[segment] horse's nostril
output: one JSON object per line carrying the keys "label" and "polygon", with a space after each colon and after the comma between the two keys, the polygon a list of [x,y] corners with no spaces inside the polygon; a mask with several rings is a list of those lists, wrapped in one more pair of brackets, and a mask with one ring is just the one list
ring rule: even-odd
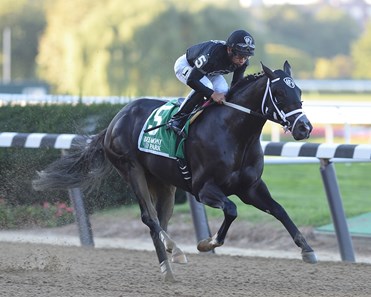
{"label": "horse's nostril", "polygon": [[299,131],[301,132],[305,132],[310,130],[309,126],[305,124],[299,126]]}
{"label": "horse's nostril", "polygon": [[312,131],[312,127],[310,123],[303,122],[298,128],[300,132],[308,132],[310,133]]}

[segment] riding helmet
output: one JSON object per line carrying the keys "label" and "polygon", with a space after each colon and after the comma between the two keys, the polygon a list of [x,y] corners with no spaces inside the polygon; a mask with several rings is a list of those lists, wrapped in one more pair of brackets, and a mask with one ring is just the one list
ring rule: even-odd
{"label": "riding helmet", "polygon": [[230,36],[228,38],[226,42],[226,45],[232,48],[233,53],[248,56],[253,56],[254,54],[255,47],[255,43],[253,38],[250,33],[244,30],[237,30],[233,32],[232,32]]}

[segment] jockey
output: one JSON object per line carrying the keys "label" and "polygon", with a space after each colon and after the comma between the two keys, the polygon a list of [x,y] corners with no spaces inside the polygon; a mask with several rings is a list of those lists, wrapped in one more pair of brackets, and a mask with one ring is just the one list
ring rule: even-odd
{"label": "jockey", "polygon": [[168,127],[172,128],[177,134],[181,135],[183,127],[187,119],[187,115],[193,111],[195,107],[210,98],[220,105],[225,99],[225,95],[228,90],[228,85],[223,75],[233,72],[233,77],[231,85],[235,84],[239,79],[243,78],[244,72],[249,63],[249,58],[254,55],[255,45],[253,37],[244,30],[238,30],[231,33],[226,41],[213,40],[194,45],[187,49],[185,54],[178,58],[174,66],[174,70],[177,78],[184,84],[188,85],[193,89],[181,105],[178,112],[173,116],[171,121],[168,123]]}

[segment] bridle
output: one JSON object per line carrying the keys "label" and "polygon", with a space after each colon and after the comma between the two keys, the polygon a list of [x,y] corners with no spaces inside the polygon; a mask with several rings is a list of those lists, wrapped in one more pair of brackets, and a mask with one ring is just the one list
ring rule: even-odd
{"label": "bridle", "polygon": [[[267,96],[269,93],[269,98],[274,110],[272,113],[273,119],[284,127],[285,131],[293,129],[299,119],[300,118],[305,115],[304,111],[301,107],[293,110],[287,113],[286,113],[281,109],[278,108],[277,103],[276,105],[277,100],[273,97],[271,89],[271,84],[272,84],[280,80],[280,78],[273,79],[271,82],[269,78],[268,78],[264,96],[262,102],[261,110],[263,115],[266,115],[268,118],[268,111],[269,109],[267,105]],[[296,117],[294,122],[291,127],[290,123],[287,119],[291,116],[297,114],[300,113],[300,115]]]}
{"label": "bridle", "polygon": [[[271,81],[268,77],[265,90],[262,101],[261,108],[261,113],[253,111],[251,109],[244,107],[240,105],[225,101],[223,104],[230,107],[252,115],[281,124],[285,131],[292,130],[295,126],[298,120],[303,116],[305,116],[304,110],[301,107],[293,110],[287,113],[286,113],[276,105],[277,100],[275,98],[272,94],[271,88],[271,84],[272,84],[280,80],[279,77],[272,80]],[[291,125],[287,119],[291,116],[300,113],[300,115],[296,117],[294,123]],[[271,116],[269,112],[270,110],[268,106],[269,101],[272,105],[274,110],[273,111]]]}

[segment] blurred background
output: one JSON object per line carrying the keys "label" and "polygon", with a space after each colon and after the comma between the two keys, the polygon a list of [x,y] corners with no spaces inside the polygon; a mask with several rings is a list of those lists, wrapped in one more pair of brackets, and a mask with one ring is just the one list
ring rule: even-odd
{"label": "blurred background", "polygon": [[[281,68],[286,59],[291,64],[295,81],[302,90],[305,110],[314,127],[310,141],[322,143],[371,143],[371,1],[361,0],[213,0],[95,0],[0,0],[0,132],[95,134],[104,128],[127,101],[141,96],[162,97],[185,96],[190,90],[176,79],[173,70],[174,62],[189,46],[207,40],[215,39],[224,40],[236,29],[245,29],[255,37],[256,50],[246,74],[261,72],[260,61],[272,69]],[[60,151],[43,149],[0,148],[0,227],[27,226],[40,223],[50,225],[60,224],[54,210],[59,209],[67,218],[64,222],[73,220],[70,208],[66,208],[68,197],[65,190],[59,193],[36,193],[30,185],[37,171],[60,156]],[[291,198],[288,211],[313,209],[313,214],[309,215],[300,213],[296,216],[300,224],[321,224],[329,220],[322,187],[316,174],[318,169],[298,167],[292,178],[308,172],[315,179],[307,184],[310,188],[300,195],[308,199],[297,199],[297,194],[302,188],[294,190],[290,179],[276,181],[282,174],[269,174],[273,169],[266,165],[265,178],[268,183],[283,185],[284,190],[278,196]],[[89,212],[135,202],[133,197],[116,175],[97,192],[93,192],[86,201]],[[343,168],[340,183],[347,182],[350,196],[366,200],[355,204],[349,199],[348,211],[355,215],[366,210],[369,189],[361,179],[369,177],[369,167],[354,167],[352,172],[348,166]],[[262,140],[284,141],[293,140],[279,125],[267,123],[262,134]],[[320,209],[324,210],[320,219],[313,222],[299,220],[317,218]],[[281,166],[279,171],[288,172],[293,170]],[[311,206],[303,207],[303,201],[312,202]],[[185,202],[183,194],[177,201]],[[308,181],[308,174],[302,180]]]}
{"label": "blurred background", "polygon": [[29,85],[36,82],[52,94],[70,94],[82,96],[176,96],[185,95],[188,89],[178,82],[173,73],[173,63],[189,46],[202,41],[213,39],[225,40],[234,29],[242,28],[252,33],[256,41],[256,54],[247,73],[260,72],[260,60],[273,69],[281,67],[287,58],[293,67],[296,79],[371,79],[371,67],[371,1],[357,0],[268,1],[258,0],[139,0],[135,1],[121,0],[89,1],[91,0],[1,0],[0,5],[0,31],[3,37],[0,63],[3,69],[2,78],[3,85],[24,83]]}

